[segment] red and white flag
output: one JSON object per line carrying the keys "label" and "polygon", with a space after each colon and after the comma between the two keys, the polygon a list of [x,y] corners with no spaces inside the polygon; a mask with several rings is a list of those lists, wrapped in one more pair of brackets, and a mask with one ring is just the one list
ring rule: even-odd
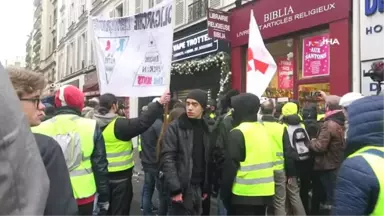
{"label": "red and white flag", "polygon": [[246,88],[246,92],[255,94],[260,98],[263,94],[268,86],[274,75],[277,69],[277,66],[272,56],[266,48],[261,35],[252,10],[251,9],[249,32],[248,52],[247,65]]}

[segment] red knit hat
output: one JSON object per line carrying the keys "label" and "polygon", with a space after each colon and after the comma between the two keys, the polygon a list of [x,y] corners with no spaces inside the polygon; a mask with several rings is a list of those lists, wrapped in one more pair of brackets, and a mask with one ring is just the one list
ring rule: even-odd
{"label": "red knit hat", "polygon": [[66,106],[79,109],[81,111],[84,107],[84,95],[82,91],[76,87],[72,85],[64,85],[57,90],[55,94],[55,103],[56,107],[61,107]]}

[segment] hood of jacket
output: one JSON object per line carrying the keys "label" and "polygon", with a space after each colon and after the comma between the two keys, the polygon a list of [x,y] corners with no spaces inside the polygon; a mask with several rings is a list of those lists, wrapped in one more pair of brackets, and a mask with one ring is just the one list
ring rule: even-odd
{"label": "hood of jacket", "polygon": [[114,113],[108,113],[104,115],[95,112],[93,116],[93,120],[94,119],[96,120],[98,125],[102,128],[109,124],[111,121],[118,117],[118,115]]}
{"label": "hood of jacket", "polygon": [[349,155],[353,153],[357,150],[368,145],[372,146],[382,146],[384,141],[384,96],[369,96],[355,101],[349,105],[347,111],[349,128],[347,134],[347,141],[346,154]]}
{"label": "hood of jacket", "polygon": [[232,114],[234,124],[236,127],[239,123],[246,122],[252,122],[257,121],[257,116],[260,105],[260,103],[259,99],[255,95],[248,93],[243,93],[238,95],[231,98],[231,105],[233,109],[233,113]]}
{"label": "hood of jacket", "polygon": [[343,110],[338,110],[340,111],[337,111],[333,113],[325,118],[325,121],[330,120],[331,120],[335,122],[341,126],[344,126],[345,122],[345,116],[343,112],[341,111]]}
{"label": "hood of jacket", "polygon": [[315,104],[311,104],[311,105],[304,107],[302,111],[302,116],[304,120],[317,120],[317,108]]}

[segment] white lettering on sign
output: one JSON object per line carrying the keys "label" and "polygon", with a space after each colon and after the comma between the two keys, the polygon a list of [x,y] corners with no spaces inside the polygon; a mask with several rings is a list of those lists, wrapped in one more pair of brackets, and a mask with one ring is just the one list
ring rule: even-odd
{"label": "white lettering on sign", "polygon": [[339,43],[338,39],[334,38],[336,39],[327,38],[323,38],[323,40],[321,44],[321,46],[326,45],[340,45],[340,41]]}
{"label": "white lettering on sign", "polygon": [[[263,24],[259,25],[259,29],[262,30],[271,28],[275,27],[292,22],[296,20],[304,19],[308,17],[316,15],[336,9],[336,2],[324,5],[305,11],[296,11],[292,6],[288,6],[270,12],[263,15],[264,20]],[[248,29],[237,33],[236,35],[237,37],[241,37],[249,34],[249,30]]]}
{"label": "white lettering on sign", "polygon": [[173,45],[173,51],[177,51],[181,49],[185,49],[185,45],[186,47],[185,42],[180,42],[180,43]]}
{"label": "white lettering on sign", "polygon": [[217,14],[219,13],[210,12],[209,14],[209,18],[214,19],[219,21],[228,22],[229,18],[227,15]]}
{"label": "white lettering on sign", "polygon": [[212,27],[213,28],[222,30],[226,31],[230,31],[230,25],[226,24],[218,23],[212,21],[208,21],[207,23],[208,27]]}
{"label": "white lettering on sign", "polygon": [[214,31],[213,30],[213,34],[214,38],[223,39],[227,39],[226,36],[226,34],[222,32]]}
{"label": "white lettering on sign", "polygon": [[207,36],[209,35],[207,34],[200,36],[190,39],[186,41],[188,47],[197,45],[197,44],[208,41],[213,40]]}

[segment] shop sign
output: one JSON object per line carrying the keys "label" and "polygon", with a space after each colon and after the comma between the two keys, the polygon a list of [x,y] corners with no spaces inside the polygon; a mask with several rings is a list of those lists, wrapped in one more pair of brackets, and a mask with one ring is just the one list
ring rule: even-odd
{"label": "shop sign", "polygon": [[285,57],[281,57],[277,59],[277,63],[278,81],[278,88],[281,89],[292,89],[293,87],[293,63],[292,59],[289,59],[289,60]]}
{"label": "shop sign", "polygon": [[91,72],[87,74],[85,74],[84,79],[85,86],[86,85],[96,83],[98,83],[98,78],[97,73],[98,72],[95,71]]}
{"label": "shop sign", "polygon": [[213,39],[208,36],[208,30],[204,30],[188,36],[174,41],[173,44],[173,50],[172,61],[175,62],[186,60],[204,55],[218,51],[218,40]]}
{"label": "shop sign", "polygon": [[308,78],[318,76],[322,76],[329,75],[330,51],[329,45],[327,43],[323,43],[325,39],[326,41],[329,37],[328,33],[319,35],[307,37],[303,39],[303,48],[302,71],[303,71],[302,78]]}
{"label": "shop sign", "polygon": [[208,11],[207,23],[208,29],[208,36],[215,39],[230,41],[230,13],[222,11],[209,8]]}
{"label": "shop sign", "polygon": [[[361,93],[366,96],[372,95],[376,95],[377,87],[378,87],[378,83],[373,81],[372,80],[370,77],[365,77],[364,74],[368,73],[370,70],[373,62],[382,61],[384,62],[384,58],[380,58],[382,59],[378,59],[366,61],[361,62],[361,75],[362,73],[361,81],[362,89]],[[383,82],[381,86],[383,90],[384,88],[384,84]]]}
{"label": "shop sign", "polygon": [[360,0],[360,37],[361,59],[362,61],[367,60],[380,58],[384,57],[384,49],[378,49],[378,47],[384,47],[384,0]]}
{"label": "shop sign", "polygon": [[342,0],[328,0],[314,1],[292,0],[287,1],[275,0],[260,0],[246,7],[234,10],[231,15],[231,43],[234,47],[243,45],[248,43],[250,11],[254,10],[255,17],[263,37],[265,39],[282,35],[296,31],[316,26],[349,17],[350,5],[350,1]]}

